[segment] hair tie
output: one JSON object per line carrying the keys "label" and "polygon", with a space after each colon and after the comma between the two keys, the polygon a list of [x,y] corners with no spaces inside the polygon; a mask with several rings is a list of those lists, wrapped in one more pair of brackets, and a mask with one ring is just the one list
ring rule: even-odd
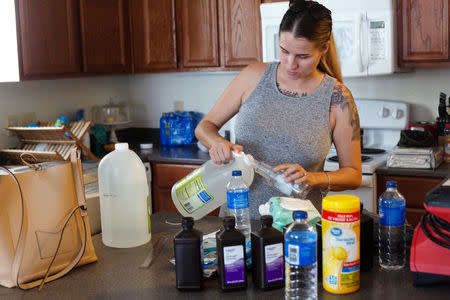
{"label": "hair tie", "polygon": [[306,1],[304,0],[290,0],[289,5],[289,10],[294,11],[292,12],[298,13],[304,11],[307,7]]}

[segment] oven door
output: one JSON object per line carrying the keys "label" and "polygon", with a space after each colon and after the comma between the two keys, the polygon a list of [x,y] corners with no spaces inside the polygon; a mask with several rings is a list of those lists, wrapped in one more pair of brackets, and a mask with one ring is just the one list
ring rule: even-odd
{"label": "oven door", "polygon": [[327,195],[353,195],[358,197],[366,210],[371,211],[369,212],[377,213],[376,185],[376,175],[372,174],[373,175],[362,175],[362,183],[357,189],[353,190],[347,190],[339,192],[330,191]]}

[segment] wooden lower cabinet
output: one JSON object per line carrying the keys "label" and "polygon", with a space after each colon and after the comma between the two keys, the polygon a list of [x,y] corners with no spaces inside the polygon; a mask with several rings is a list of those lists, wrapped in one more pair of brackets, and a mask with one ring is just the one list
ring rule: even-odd
{"label": "wooden lower cabinet", "polygon": [[400,176],[377,174],[377,199],[386,190],[386,181],[396,181],[398,185],[397,188],[401,194],[405,197],[406,203],[406,207],[405,216],[407,220],[411,225],[416,226],[419,222],[421,217],[426,211],[424,208],[423,203],[426,193],[439,184],[444,178],[411,177],[405,176]]}
{"label": "wooden lower cabinet", "polygon": [[[171,188],[176,182],[200,166],[201,165],[189,164],[183,164],[160,162],[151,162],[152,174],[152,202],[153,212],[164,211],[178,211],[173,203],[171,196]],[[219,209],[216,209],[208,215],[219,216]]]}

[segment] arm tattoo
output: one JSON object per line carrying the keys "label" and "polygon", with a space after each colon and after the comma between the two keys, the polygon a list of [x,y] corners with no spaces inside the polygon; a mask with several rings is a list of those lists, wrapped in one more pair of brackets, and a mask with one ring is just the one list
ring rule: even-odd
{"label": "arm tattoo", "polygon": [[334,108],[340,108],[343,112],[346,110],[350,111],[349,118],[349,124],[353,131],[352,140],[360,140],[360,125],[358,112],[352,96],[348,89],[344,88],[340,83],[334,87],[331,97],[330,110]]}
{"label": "arm tattoo", "polygon": [[282,94],[287,96],[292,97],[298,98],[307,96],[307,94],[306,92],[302,92],[301,96],[299,96],[298,92],[294,92],[284,89],[280,88],[280,85],[278,81],[276,84],[276,85],[278,89]]}

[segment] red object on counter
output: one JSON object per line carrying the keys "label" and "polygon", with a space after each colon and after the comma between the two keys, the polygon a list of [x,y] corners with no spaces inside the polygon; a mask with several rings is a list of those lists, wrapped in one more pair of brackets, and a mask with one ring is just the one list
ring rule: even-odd
{"label": "red object on counter", "polygon": [[408,124],[407,130],[417,130],[429,132],[434,136],[435,140],[437,140],[437,126],[435,122],[419,121],[420,122],[415,122]]}
{"label": "red object on counter", "polygon": [[412,272],[414,285],[421,285],[432,284],[440,282],[450,282],[450,187],[447,183],[450,179],[449,178],[426,194],[424,204],[427,211],[422,217],[414,232],[411,248],[410,259],[410,268]]}

